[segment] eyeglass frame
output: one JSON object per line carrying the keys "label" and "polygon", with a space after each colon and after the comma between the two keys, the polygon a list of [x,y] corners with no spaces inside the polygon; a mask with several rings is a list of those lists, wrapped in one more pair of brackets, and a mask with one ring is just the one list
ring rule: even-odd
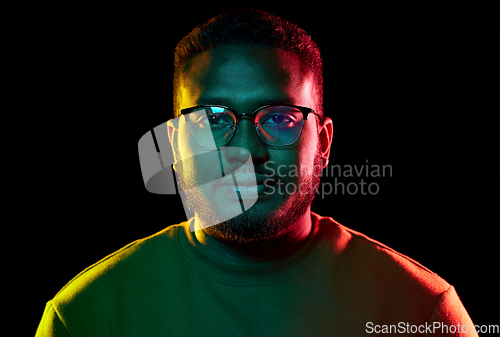
{"label": "eyeglass frame", "polygon": [[[251,113],[240,113],[233,109],[226,106],[213,104],[214,105],[198,105],[193,107],[181,109],[180,114],[184,116],[196,110],[202,108],[208,108],[212,107],[221,108],[228,110],[234,114],[237,121],[242,117],[251,117],[253,123],[254,129],[258,136],[261,141],[268,146],[277,147],[283,147],[292,145],[297,142],[301,135],[304,123],[302,123],[301,128],[297,137],[292,143],[283,145],[274,145],[266,143],[261,137],[257,130],[259,126],[255,122],[255,117],[258,112],[267,108],[274,107],[290,107],[295,108],[302,112],[303,116],[303,122],[307,120],[309,114],[311,113],[319,117],[321,121],[321,116],[316,112],[312,108],[294,105],[286,104],[275,104],[265,105],[258,108]],[[215,147],[216,148],[223,147],[229,144],[232,140],[237,130],[238,123],[236,122],[233,128],[234,130],[231,136],[227,142],[221,145]],[[190,128],[189,127],[190,134],[192,138],[199,146],[213,148],[213,147],[199,144],[194,137]]]}

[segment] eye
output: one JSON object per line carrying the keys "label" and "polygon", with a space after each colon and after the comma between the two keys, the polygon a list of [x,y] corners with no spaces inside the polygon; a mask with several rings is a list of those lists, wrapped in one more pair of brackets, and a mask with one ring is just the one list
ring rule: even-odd
{"label": "eye", "polygon": [[218,124],[219,124],[219,123],[221,119],[219,114],[212,114],[214,115],[209,115],[208,118],[208,122],[213,125]]}
{"label": "eye", "polygon": [[295,124],[295,119],[292,115],[280,113],[278,114],[273,114],[266,117],[261,123],[262,125],[270,127],[293,127]]}
{"label": "eye", "polygon": [[282,123],[290,121],[286,116],[280,115],[274,115],[276,116],[272,116],[271,120],[273,121],[271,122],[278,124],[282,124]]}
{"label": "eye", "polygon": [[222,107],[201,107],[188,114],[188,119],[190,124],[190,128],[206,129],[206,130],[210,129],[212,132],[217,131],[221,131],[229,129],[233,127],[236,123],[236,119],[234,115],[228,110]]}
{"label": "eye", "polygon": [[217,114],[213,114],[207,115],[207,119],[206,120],[211,127],[222,126],[230,125],[231,124],[229,120],[228,116],[227,116],[223,114],[215,113]]}

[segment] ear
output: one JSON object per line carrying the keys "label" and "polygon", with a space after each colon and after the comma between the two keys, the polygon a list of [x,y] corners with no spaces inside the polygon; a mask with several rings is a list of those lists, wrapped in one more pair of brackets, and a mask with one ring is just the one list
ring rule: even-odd
{"label": "ear", "polygon": [[332,120],[328,117],[324,117],[320,123],[318,127],[319,127],[318,140],[321,146],[321,150],[322,170],[326,167],[329,161],[329,158],[331,146],[333,131],[333,125]]}
{"label": "ear", "polygon": [[179,124],[179,118],[174,118],[167,121],[167,129],[169,141],[171,145],[173,153],[174,159],[173,167],[175,171],[177,171],[176,166],[177,161],[179,157],[178,146]]}

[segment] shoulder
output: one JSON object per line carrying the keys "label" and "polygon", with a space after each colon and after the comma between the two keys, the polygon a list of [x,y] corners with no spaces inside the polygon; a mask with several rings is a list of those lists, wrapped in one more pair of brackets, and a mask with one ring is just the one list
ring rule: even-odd
{"label": "shoulder", "polygon": [[55,296],[52,300],[53,305],[59,307],[63,307],[69,303],[77,301],[83,298],[91,298],[94,293],[99,295],[104,303],[106,296],[106,290],[116,286],[118,283],[131,283],[135,278],[142,277],[149,272],[150,274],[152,264],[167,261],[161,255],[166,257],[174,255],[176,251],[175,237],[178,229],[186,226],[186,222],[181,224],[170,226],[155,234],[148,237],[137,240],[110,254],[82,271],[66,284]]}
{"label": "shoulder", "polygon": [[395,286],[392,290],[404,290],[417,293],[422,292],[430,296],[438,296],[450,288],[450,284],[435,273],[417,261],[361,233],[342,225],[330,217],[324,217],[314,214],[320,226],[331,227],[330,250],[338,259],[347,272],[365,278],[365,283],[369,282]]}

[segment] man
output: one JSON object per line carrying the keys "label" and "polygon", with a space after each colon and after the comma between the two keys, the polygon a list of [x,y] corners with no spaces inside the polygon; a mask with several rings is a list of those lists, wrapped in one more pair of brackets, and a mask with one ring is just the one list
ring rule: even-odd
{"label": "man", "polygon": [[[176,49],[174,84],[174,117],[166,125],[184,206],[195,215],[189,221],[168,227],[155,235],[132,243],[86,269],[71,281],[47,304],[36,336],[357,336],[371,333],[476,336],[472,322],[452,286],[425,267],[385,246],[328,218],[312,213],[310,207],[319,184],[320,171],[327,166],[333,129],[331,120],[323,110],[322,65],[319,49],[304,31],[283,19],[262,11],[240,10],[224,13],[197,27],[180,42]],[[156,137],[159,148],[166,144]]]}

